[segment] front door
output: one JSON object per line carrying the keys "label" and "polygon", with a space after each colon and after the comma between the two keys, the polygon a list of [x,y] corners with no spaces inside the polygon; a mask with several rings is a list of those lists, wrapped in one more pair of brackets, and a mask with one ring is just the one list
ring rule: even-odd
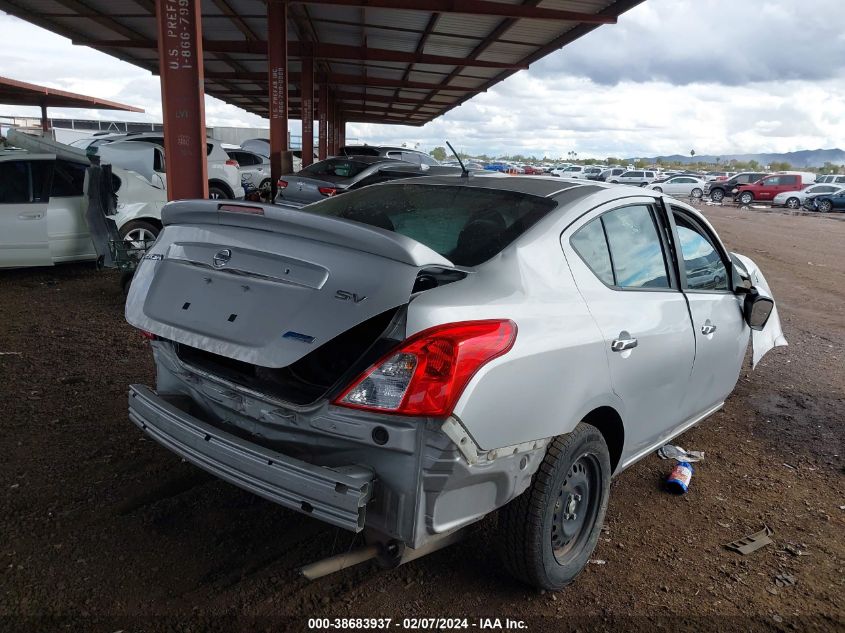
{"label": "front door", "polygon": [[686,302],[666,257],[665,224],[653,205],[653,198],[595,212],[577,222],[564,233],[562,243],[577,285],[604,337],[613,390],[623,403],[624,411],[620,412],[625,424],[625,449],[622,462],[653,447],[668,431],[685,421],[687,391],[695,352],[691,322]]}
{"label": "front door", "polygon": [[49,243],[47,211],[54,156],[43,155],[20,157],[8,154],[0,157],[0,267],[20,267],[52,265]]}
{"label": "front door", "polygon": [[688,393],[687,410],[689,416],[696,416],[723,402],[735,387],[744,357],[750,331],[743,320],[742,299],[734,293],[731,284],[727,256],[714,236],[694,215],[674,205],[672,211],[680,251],[679,264],[682,286],[688,300],[695,336],[695,360]]}

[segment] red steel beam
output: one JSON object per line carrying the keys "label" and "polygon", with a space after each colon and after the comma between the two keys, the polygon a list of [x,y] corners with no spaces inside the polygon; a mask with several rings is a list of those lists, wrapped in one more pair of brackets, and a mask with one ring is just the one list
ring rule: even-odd
{"label": "red steel beam", "polygon": [[[397,63],[416,63],[434,65],[465,66],[513,70],[527,69],[527,64],[507,63],[465,58],[425,54],[347,45],[313,43],[313,57],[321,59],[327,59],[392,62]],[[262,55],[267,54],[268,46],[266,42],[255,40],[221,40],[205,39],[203,43],[204,50],[213,53],[233,53]],[[154,40],[137,39],[100,40],[82,39],[73,39],[73,44],[101,48],[153,49],[157,46]],[[291,57],[301,57],[304,53],[300,42],[289,42],[288,53]]]}
{"label": "red steel beam", "polygon": [[313,125],[314,121],[314,65],[312,57],[307,56],[302,59],[302,69],[300,82],[301,90],[300,102],[302,129],[301,153],[302,168],[312,164],[314,151]]}
{"label": "red steel beam", "polygon": [[318,159],[325,160],[327,156],[327,140],[328,136],[327,129],[327,118],[328,86],[324,81],[319,83],[318,118]]}
{"label": "red steel beam", "polygon": [[[391,88],[401,88],[437,91],[476,92],[477,88],[462,86],[454,86],[446,85],[446,82],[434,83],[406,81],[368,76],[351,75],[334,73],[329,73],[324,76],[330,84],[341,85],[364,86]],[[206,79],[215,80],[236,80],[252,82],[262,82],[267,81],[267,75],[263,73],[247,73],[210,71],[205,74]],[[293,83],[298,83],[300,79],[300,73],[289,73],[289,80]]]}
{"label": "red steel beam", "polygon": [[613,16],[535,7],[516,4],[505,4],[488,0],[296,0],[302,4],[336,5],[390,9],[463,14],[495,17],[569,21],[593,24],[615,24],[617,19]]}
{"label": "red steel beam", "polygon": [[287,16],[287,3],[282,0],[268,0],[267,36],[269,100],[271,184],[275,195],[276,185],[282,173],[282,153],[288,150],[288,58],[287,53],[288,39]]}
{"label": "red steel beam", "polygon": [[168,200],[208,197],[207,157],[203,84],[201,0],[156,0],[159,51],[159,62],[163,111]]}

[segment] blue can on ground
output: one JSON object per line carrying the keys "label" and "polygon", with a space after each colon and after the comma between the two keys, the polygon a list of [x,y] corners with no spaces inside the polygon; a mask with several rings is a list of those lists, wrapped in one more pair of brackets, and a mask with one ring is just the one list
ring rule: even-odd
{"label": "blue can on ground", "polygon": [[689,462],[678,462],[666,481],[668,490],[677,494],[684,494],[688,489],[693,472],[693,468]]}

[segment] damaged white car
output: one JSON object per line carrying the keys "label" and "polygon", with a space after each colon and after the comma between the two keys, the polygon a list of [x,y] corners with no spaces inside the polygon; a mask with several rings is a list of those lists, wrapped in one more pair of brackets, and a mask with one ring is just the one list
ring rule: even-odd
{"label": "damaged white car", "polygon": [[498,508],[504,563],[517,578],[541,588],[558,589],[570,582],[586,564],[597,542],[606,509],[611,477],[719,409],[734,387],[753,330],[756,356],[784,342],[770,289],[752,261],[730,254],[703,216],[688,205],[643,189],[539,177],[496,179],[443,177],[411,179],[372,186],[300,209],[198,200],[172,203],[163,212],[164,230],[138,269],[126,305],[126,318],[150,339],[157,367],[157,386],[131,385],[128,408],[133,422],[171,451],[221,478],[287,507],[352,531],[364,531],[369,546],[359,558],[377,554],[385,563],[399,564],[455,540],[464,528]]}

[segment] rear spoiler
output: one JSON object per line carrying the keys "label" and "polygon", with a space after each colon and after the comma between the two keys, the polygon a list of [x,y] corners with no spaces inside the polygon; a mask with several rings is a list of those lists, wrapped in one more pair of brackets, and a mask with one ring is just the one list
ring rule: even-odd
{"label": "rear spoiler", "polygon": [[456,268],[453,263],[428,247],[412,239],[394,232],[346,219],[320,215],[278,205],[229,201],[205,200],[185,200],[168,203],[163,209],[161,217],[163,226],[209,224],[273,232],[331,244],[376,255],[417,267],[435,266],[449,268]]}

